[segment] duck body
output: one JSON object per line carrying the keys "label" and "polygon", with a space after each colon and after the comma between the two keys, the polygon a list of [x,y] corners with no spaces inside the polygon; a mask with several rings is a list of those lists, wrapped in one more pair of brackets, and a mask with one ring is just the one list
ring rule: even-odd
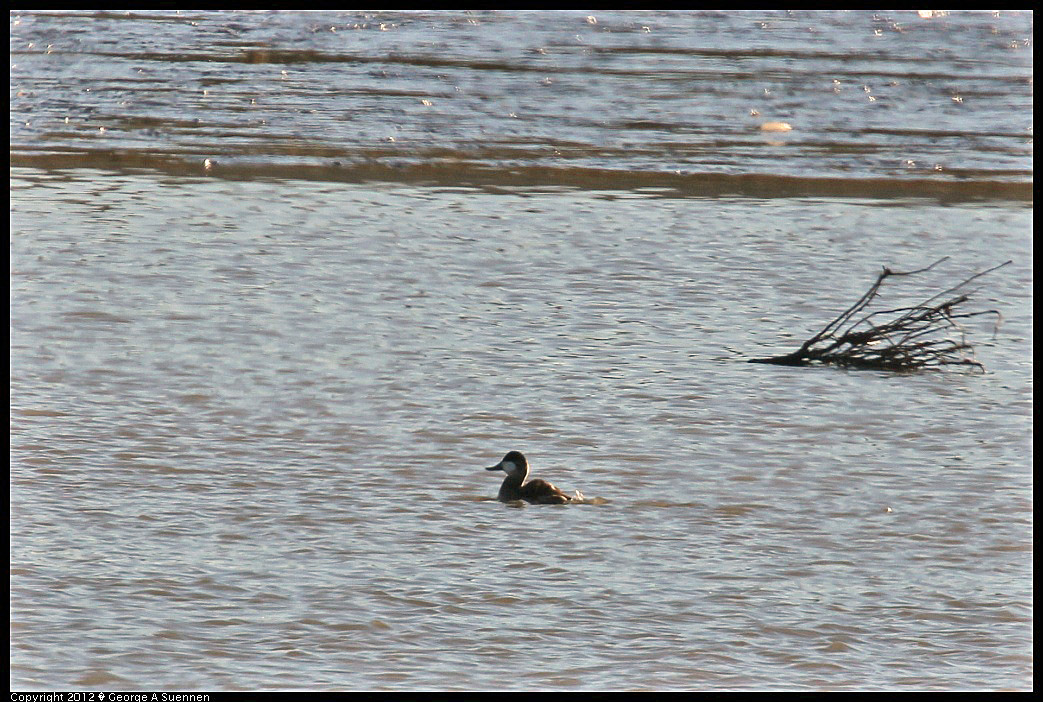
{"label": "duck body", "polygon": [[527,459],[519,451],[511,451],[496,465],[486,468],[489,471],[504,471],[506,476],[498,492],[498,499],[503,502],[522,500],[532,504],[564,504],[570,502],[574,499],[549,482],[538,478],[525,482],[529,469]]}

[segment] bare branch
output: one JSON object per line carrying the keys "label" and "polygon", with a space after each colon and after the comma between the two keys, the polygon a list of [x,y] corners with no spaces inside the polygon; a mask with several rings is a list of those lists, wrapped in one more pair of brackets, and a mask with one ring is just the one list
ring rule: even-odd
{"label": "bare branch", "polygon": [[[862,313],[879,294],[884,283],[889,277],[910,276],[929,271],[950,257],[946,256],[923,268],[903,272],[884,267],[874,283],[856,303],[832,320],[820,331],[803,343],[797,351],[781,356],[748,360],[749,362],[799,366],[820,363],[848,367],[903,371],[950,366],[972,366],[984,372],[984,366],[973,358],[973,347],[965,340],[966,332],[957,320],[988,314],[996,314],[997,320],[993,335],[998,331],[1003,316],[996,310],[954,313],[956,307],[968,301],[976,290],[955,294],[971,282],[1013,262],[1008,261],[972,275],[955,286],[932,296],[918,305],[871,312],[859,317],[854,323],[850,321]],[[874,321],[887,315],[898,315],[887,321],[879,324]]]}

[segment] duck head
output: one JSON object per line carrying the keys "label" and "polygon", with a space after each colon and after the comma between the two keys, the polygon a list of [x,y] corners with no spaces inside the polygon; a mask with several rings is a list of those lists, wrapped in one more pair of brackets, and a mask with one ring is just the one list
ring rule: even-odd
{"label": "duck head", "polygon": [[523,477],[528,474],[528,464],[526,459],[522,453],[517,451],[509,451],[498,464],[485,469],[491,471],[501,470],[509,475],[514,476],[519,475]]}

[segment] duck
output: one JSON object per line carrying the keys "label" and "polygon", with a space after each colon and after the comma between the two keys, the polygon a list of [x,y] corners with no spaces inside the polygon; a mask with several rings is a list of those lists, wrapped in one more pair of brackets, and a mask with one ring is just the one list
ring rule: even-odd
{"label": "duck", "polygon": [[529,469],[528,461],[520,451],[509,451],[498,464],[485,469],[489,471],[504,471],[506,476],[499,490],[497,497],[501,502],[510,502],[518,500],[523,500],[532,504],[566,504],[576,499],[547,481],[538,478],[525,482]]}

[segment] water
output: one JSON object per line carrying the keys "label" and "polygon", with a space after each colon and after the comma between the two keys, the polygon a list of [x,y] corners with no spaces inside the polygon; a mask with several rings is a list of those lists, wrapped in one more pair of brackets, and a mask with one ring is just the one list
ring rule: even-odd
{"label": "water", "polygon": [[[12,14],[11,331],[12,689],[616,690],[621,689],[1032,689],[1031,14],[1006,14],[720,13],[493,13],[279,13],[24,13]],[[909,269],[952,256],[928,275],[889,282],[888,300],[923,299],[996,262],[1014,263],[983,280],[972,304],[1004,314],[998,333],[987,317],[966,325],[986,373],[893,374],[753,366],[744,359],[790,350],[862,295],[883,265]],[[494,501],[499,478],[483,470],[512,448],[526,452],[537,476],[602,499],[602,504],[515,508]],[[792,132],[763,133],[757,120],[789,121]]]}
{"label": "water", "polygon": [[[1032,86],[1030,13],[957,13],[922,21],[915,13],[609,13],[594,17],[579,13],[55,13],[21,13],[12,17],[12,159],[22,165],[130,167],[197,174],[208,157],[225,177],[283,176],[324,181],[415,180],[452,185],[554,185],[631,190],[642,187],[709,195],[904,195],[919,191],[933,197],[1031,199]],[[763,124],[789,123],[791,132],[763,132]]]}

